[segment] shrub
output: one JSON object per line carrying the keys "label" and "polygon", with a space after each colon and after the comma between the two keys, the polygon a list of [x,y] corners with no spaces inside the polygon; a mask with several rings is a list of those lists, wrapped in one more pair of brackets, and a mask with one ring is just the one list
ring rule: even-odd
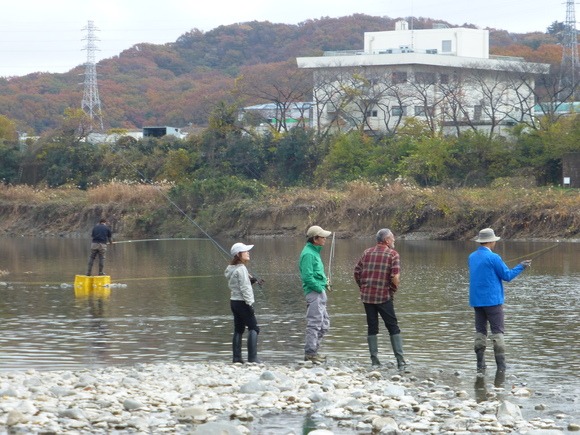
{"label": "shrub", "polygon": [[261,197],[266,191],[266,186],[254,180],[241,179],[234,176],[222,176],[214,178],[198,179],[188,182],[183,182],[172,188],[169,193],[170,197],[183,209],[198,209],[210,204],[214,204],[232,199],[244,199]]}

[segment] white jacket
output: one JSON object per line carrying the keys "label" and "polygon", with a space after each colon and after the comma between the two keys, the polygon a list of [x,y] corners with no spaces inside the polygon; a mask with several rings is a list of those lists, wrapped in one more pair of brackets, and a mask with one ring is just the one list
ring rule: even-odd
{"label": "white jacket", "polygon": [[225,276],[228,280],[228,285],[231,291],[231,300],[243,300],[249,305],[254,305],[254,295],[248,271],[244,264],[238,264],[236,265],[228,265],[224,273]]}

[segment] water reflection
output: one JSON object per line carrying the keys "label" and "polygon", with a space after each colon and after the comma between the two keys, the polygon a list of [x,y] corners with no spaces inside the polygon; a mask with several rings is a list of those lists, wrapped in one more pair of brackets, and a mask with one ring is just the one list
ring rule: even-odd
{"label": "water reflection", "polygon": [[[2,239],[2,269],[10,273],[0,277],[0,323],[3,333],[0,339],[0,370],[21,369],[63,369],[162,361],[230,360],[232,323],[228,300],[229,292],[222,273],[228,261],[211,242],[202,240],[172,241],[113,245],[108,251],[106,269],[114,282],[107,295],[78,295],[72,284],[75,274],[84,273],[88,246],[83,239]],[[525,381],[571,400],[580,395],[580,359],[575,343],[579,340],[578,313],[580,294],[580,244],[563,243],[538,258],[525,274],[506,286],[506,337],[509,370],[504,384]],[[402,257],[402,282],[395,303],[405,343],[406,355],[414,367],[436,369],[449,375],[449,381],[475,391],[475,357],[473,353],[473,314],[468,305],[468,285],[467,256],[475,247],[472,242],[426,241],[398,240],[397,247]],[[261,325],[260,356],[267,361],[286,363],[301,360],[305,325],[305,305],[296,264],[304,239],[247,239],[255,245],[250,270],[267,280],[263,288],[256,288],[256,314]],[[364,312],[352,274],[354,265],[362,251],[373,243],[370,237],[366,240],[337,240],[333,268],[334,291],[329,295],[330,333],[323,350],[337,361],[369,363]],[[505,242],[497,244],[497,252],[507,261],[547,248],[551,242]],[[378,341],[382,361],[394,362],[387,333],[382,331]],[[485,388],[498,382],[490,372],[484,379]],[[323,250],[324,262],[328,264],[328,250]],[[229,246],[232,241],[224,241],[221,246]]]}

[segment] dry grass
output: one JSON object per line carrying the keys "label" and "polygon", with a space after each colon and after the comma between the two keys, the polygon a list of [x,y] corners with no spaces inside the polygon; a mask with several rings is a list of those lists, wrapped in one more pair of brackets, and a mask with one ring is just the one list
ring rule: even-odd
{"label": "dry grass", "polygon": [[26,185],[16,185],[16,186],[0,184],[0,201],[16,203],[27,203],[58,202],[67,201],[69,202],[82,201],[86,194],[76,188],[64,187],[56,189],[33,187]]}
{"label": "dry grass", "polygon": [[95,204],[119,203],[124,204],[143,204],[164,201],[163,195],[166,195],[171,186],[168,184],[152,185],[121,182],[112,182],[88,190],[87,194],[87,198],[90,203]]}

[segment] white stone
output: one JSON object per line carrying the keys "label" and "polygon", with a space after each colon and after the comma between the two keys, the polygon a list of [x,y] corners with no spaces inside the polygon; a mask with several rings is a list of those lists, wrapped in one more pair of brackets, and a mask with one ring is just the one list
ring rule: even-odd
{"label": "white stone", "polygon": [[[389,431],[393,431],[394,434],[399,429],[398,425],[394,419],[390,417],[379,417],[372,420],[372,425],[373,429],[382,433],[392,433]],[[386,430],[386,432],[382,431]]]}

